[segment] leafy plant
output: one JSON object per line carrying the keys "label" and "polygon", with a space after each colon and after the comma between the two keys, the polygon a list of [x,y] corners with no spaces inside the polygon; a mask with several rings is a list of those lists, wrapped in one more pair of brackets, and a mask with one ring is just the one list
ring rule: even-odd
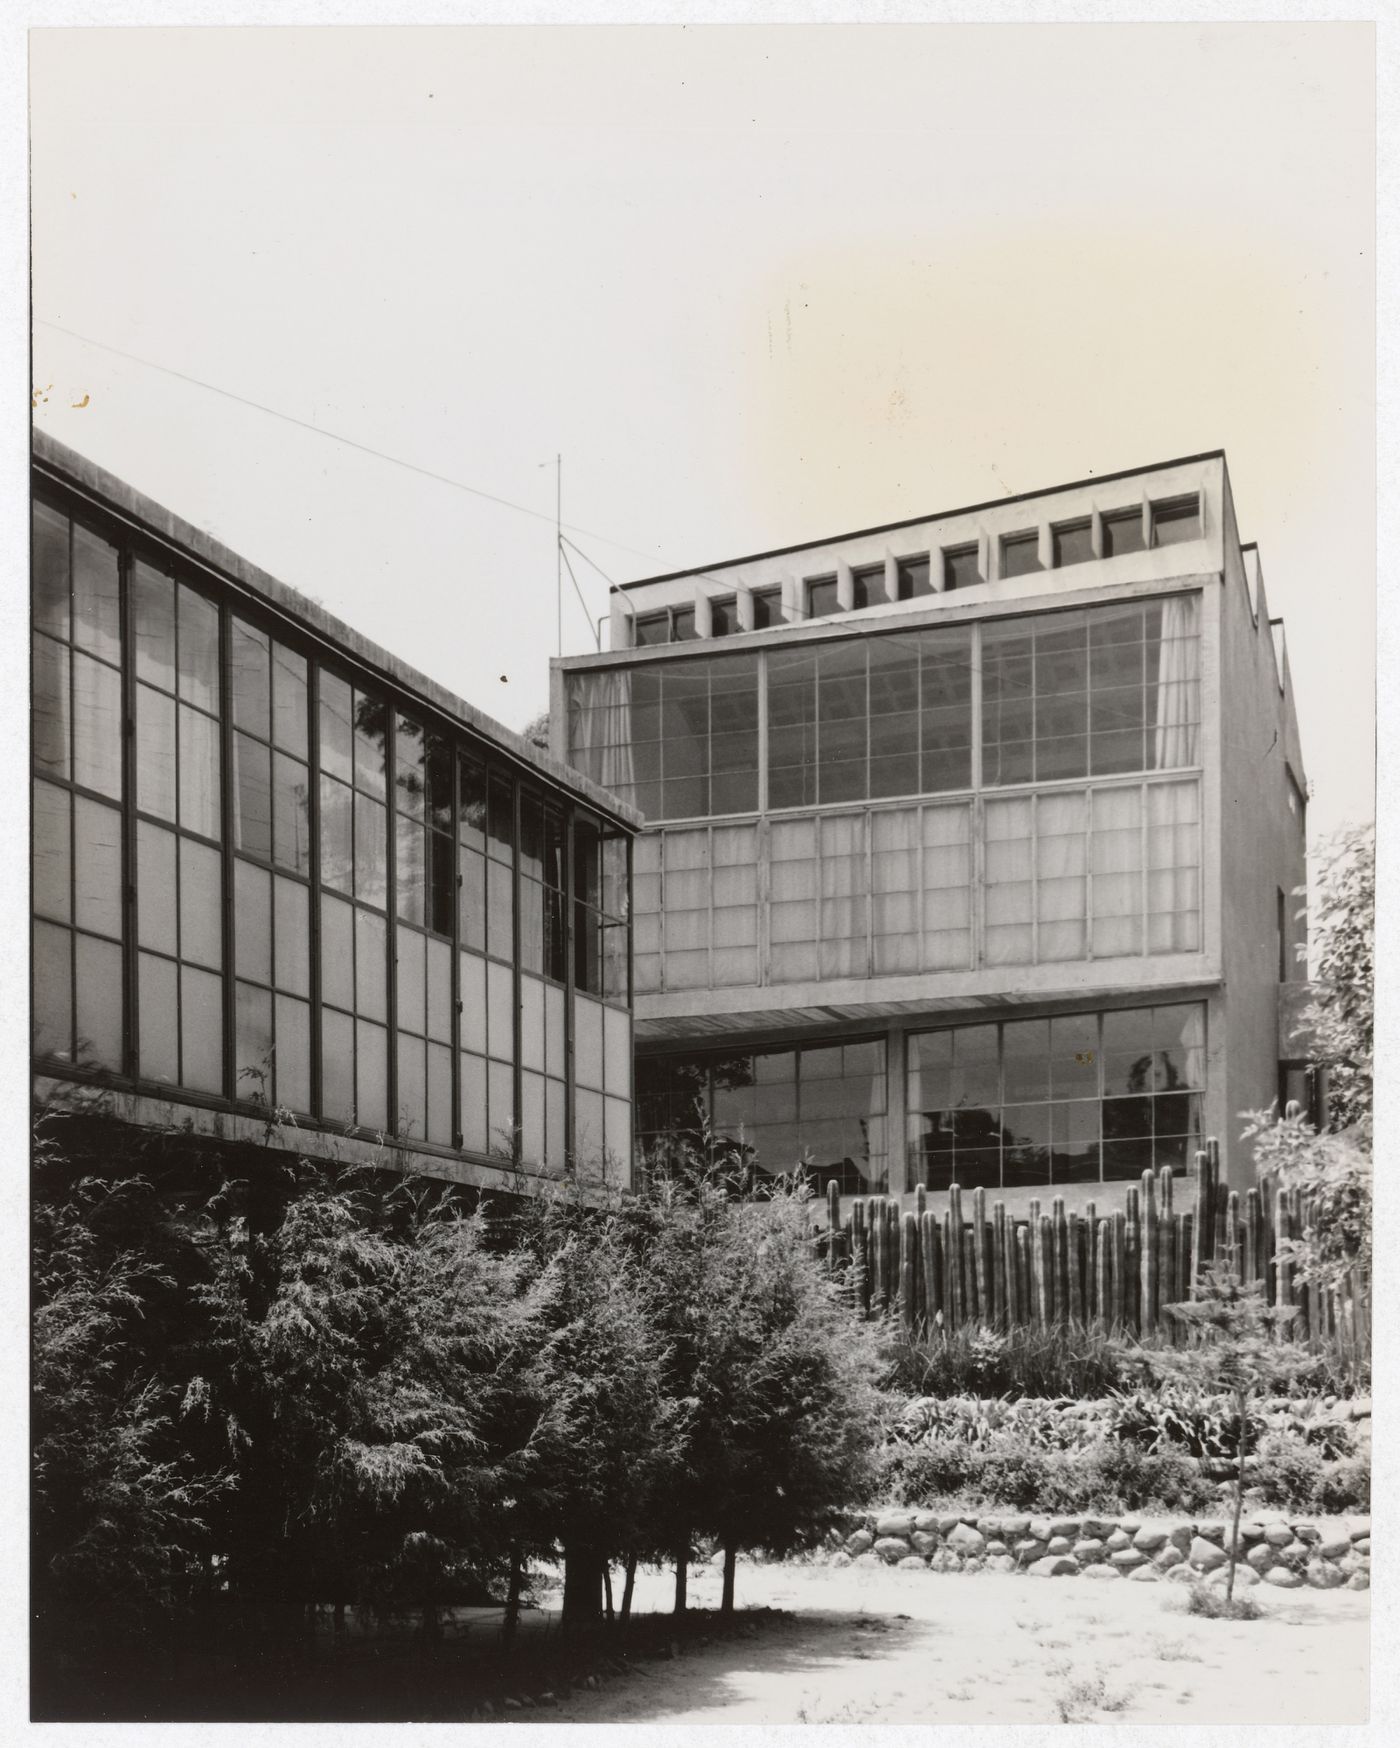
{"label": "leafy plant", "polygon": [[1306,1017],[1311,1027],[1318,1061],[1327,1069],[1329,1125],[1334,1131],[1369,1126],[1373,1105],[1375,882],[1375,826],[1345,828],[1324,843],[1326,861],[1317,879],[1311,933],[1316,965],[1316,997]]}
{"label": "leafy plant", "polygon": [[1233,1400],[1237,1428],[1233,1523],[1227,1551],[1226,1600],[1232,1600],[1239,1549],[1239,1527],[1243,1506],[1251,1401],[1271,1382],[1286,1377],[1294,1361],[1280,1346],[1276,1338],[1296,1314],[1294,1308],[1269,1307],[1256,1287],[1245,1285],[1228,1266],[1209,1268],[1196,1280],[1196,1298],[1167,1307],[1168,1314],[1184,1327],[1194,1344],[1172,1356],[1174,1365],[1183,1378],[1194,1385],[1228,1391]]}
{"label": "leafy plant", "polygon": [[1017,1326],[1003,1334],[976,1324],[912,1336],[898,1335],[889,1350],[888,1387],[910,1395],[939,1397],[967,1395],[1069,1399],[1098,1398],[1141,1377],[1147,1351],[1084,1326]]}
{"label": "leafy plant", "polygon": [[[1106,1420],[1110,1437],[1156,1452],[1172,1448],[1184,1450],[1198,1458],[1225,1458],[1239,1455],[1240,1421],[1234,1403],[1228,1397],[1179,1384],[1114,1397]],[[1256,1440],[1264,1422],[1258,1414],[1250,1414],[1246,1423],[1247,1446]]]}

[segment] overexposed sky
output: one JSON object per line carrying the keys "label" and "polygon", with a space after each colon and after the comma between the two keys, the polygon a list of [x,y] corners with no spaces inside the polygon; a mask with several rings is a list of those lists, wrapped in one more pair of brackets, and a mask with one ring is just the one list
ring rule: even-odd
{"label": "overexposed sky", "polygon": [[[544,707],[556,631],[553,456],[562,451],[564,516],[580,545],[617,581],[1224,446],[1244,538],[1259,541],[1271,611],[1285,617],[1317,832],[1372,815],[1375,645],[1374,33],[1368,25],[363,28],[37,31],[31,40],[34,361],[39,423],[515,728]],[[81,342],[76,333],[537,511],[533,518],[396,467],[264,412]],[[592,633],[565,577],[564,649],[592,648]],[[576,560],[592,616],[606,610],[607,583]]]}

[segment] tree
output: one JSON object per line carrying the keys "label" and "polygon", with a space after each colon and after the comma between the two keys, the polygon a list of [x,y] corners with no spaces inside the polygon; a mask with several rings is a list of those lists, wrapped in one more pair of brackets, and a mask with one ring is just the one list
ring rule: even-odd
{"label": "tree", "polygon": [[1281,1382],[1297,1367],[1300,1358],[1278,1344],[1275,1334],[1296,1316],[1296,1307],[1270,1308],[1256,1286],[1245,1287],[1230,1266],[1207,1268],[1197,1282],[1195,1299],[1166,1306],[1167,1312],[1195,1337],[1195,1344],[1182,1350],[1164,1350],[1155,1357],[1158,1365],[1195,1385],[1230,1395],[1236,1411],[1238,1446],[1232,1521],[1227,1553],[1226,1607],[1232,1606],[1244,1489],[1251,1399],[1269,1385]]}
{"label": "tree", "polygon": [[209,1548],[208,1513],[233,1480],[228,1471],[200,1466],[181,1440],[182,1396],[148,1355],[142,1327],[149,1306],[174,1283],[159,1261],[135,1247],[112,1243],[107,1227],[126,1218],[113,1204],[126,1196],[144,1199],[145,1183],[112,1186],[87,1177],[53,1194],[40,1173],[36,1183],[33,1240],[32,1402],[33,1482],[31,1522],[36,1648],[71,1651],[118,1645],[129,1650],[167,1637],[187,1609]]}
{"label": "tree", "polygon": [[520,731],[522,738],[547,752],[549,746],[550,714],[547,709],[531,719]]}
{"label": "tree", "polygon": [[533,1240],[543,1262],[538,1288],[542,1309],[542,1334],[525,1378],[540,1413],[528,1444],[512,1462],[519,1503],[515,1516],[519,1542],[543,1554],[562,1552],[564,1564],[563,1625],[570,1631],[597,1625],[609,1562],[645,1543],[648,1518],[676,1475],[691,1404],[667,1392],[670,1350],[650,1314],[651,1298],[642,1262],[622,1240],[616,1220],[562,1200],[539,1207]]}
{"label": "tree", "polygon": [[1256,1171],[1275,1175],[1282,1186],[1300,1189],[1310,1217],[1303,1232],[1278,1241],[1277,1257],[1295,1269],[1297,1280],[1346,1293],[1354,1268],[1369,1280],[1372,1267],[1372,1160],[1364,1123],[1347,1132],[1317,1132],[1302,1116],[1271,1111],[1248,1113],[1243,1138],[1252,1142]]}
{"label": "tree", "polygon": [[797,1182],[773,1184],[764,1198],[728,1207],[725,1218],[736,1263],[726,1287],[729,1330],[724,1428],[724,1484],[714,1492],[709,1523],[725,1551],[721,1612],[732,1613],[736,1554],[741,1549],[759,1549],[778,1558],[815,1543],[845,1507],[863,1502],[875,1478],[874,1456],[886,1404],[874,1381],[882,1368],[879,1326],[855,1318],[813,1250],[806,1185]]}
{"label": "tree", "polygon": [[1312,933],[1316,957],[1316,995],[1305,1016],[1313,1031],[1317,1062],[1327,1070],[1329,1127],[1336,1132],[1362,1126],[1369,1135],[1373,1093],[1375,878],[1375,836],[1374,825],[1347,828],[1325,843],[1326,861],[1318,880]]}
{"label": "tree", "polygon": [[737,1551],[750,1547],[781,1555],[816,1540],[841,1508],[859,1501],[870,1481],[872,1453],[878,1442],[882,1403],[873,1381],[880,1369],[879,1330],[852,1315],[816,1254],[809,1216],[810,1193],[803,1181],[767,1180],[762,1191],[741,1199],[733,1192],[745,1175],[745,1154],[705,1137],[667,1172],[658,1173],[634,1213],[632,1239],[646,1257],[655,1319],[671,1354],[669,1393],[693,1405],[679,1475],[660,1502],[657,1521],[676,1561],[676,1612],[685,1610],[688,1549],[695,1535],[717,1537],[725,1552],[723,1608],[731,1610]]}
{"label": "tree", "polygon": [[1279,1242],[1279,1257],[1294,1268],[1299,1280],[1346,1293],[1353,1268],[1369,1279],[1372,1261],[1372,1169],[1371,1146],[1373,1091],[1375,863],[1374,826],[1349,827],[1328,842],[1326,863],[1320,876],[1313,934],[1319,980],[1305,1017],[1313,1032],[1315,1059],[1328,1075],[1328,1127],[1321,1133],[1293,1111],[1246,1112],[1243,1138],[1252,1143],[1256,1170],[1275,1174],[1283,1187],[1300,1189],[1311,1215],[1304,1231]]}
{"label": "tree", "polygon": [[323,1601],[358,1602],[382,1610],[405,1604],[422,1607],[425,1634],[433,1634],[437,1608],[466,1578],[504,1571],[503,1545],[491,1527],[508,1456],[491,1436],[517,1390],[521,1355],[538,1313],[516,1260],[487,1250],[481,1216],[463,1217],[448,1196],[400,1181],[383,1197],[353,1179],[337,1187],[317,1174],[270,1231],[258,1234],[239,1216],[221,1220],[212,1281],[197,1296],[211,1329],[199,1363],[207,1419],[224,1428],[240,1483],[225,1524],[229,1583],[269,1621],[290,1626],[289,1611]]}

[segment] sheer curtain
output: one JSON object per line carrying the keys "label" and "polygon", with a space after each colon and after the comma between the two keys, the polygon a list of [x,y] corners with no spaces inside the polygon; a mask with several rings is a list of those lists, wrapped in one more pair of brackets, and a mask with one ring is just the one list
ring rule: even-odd
{"label": "sheer curtain", "polygon": [[570,760],[583,774],[607,788],[627,795],[634,782],[631,725],[631,675],[624,669],[609,669],[575,676],[571,693],[569,719]]}
{"label": "sheer curtain", "polygon": [[1161,769],[1195,764],[1197,757],[1199,667],[1198,596],[1178,594],[1163,601],[1157,680],[1157,705],[1153,767]]}
{"label": "sheer curtain", "polygon": [[1095,958],[1142,953],[1142,792],[1137,786],[1100,788],[1093,793],[1091,811],[1091,855],[1093,916],[1091,926],[1091,953]]}
{"label": "sheer curtain", "polygon": [[1086,914],[1087,802],[1082,791],[1041,793],[1036,802],[1037,960],[1041,962],[1082,958],[1085,953]]}
{"label": "sheer curtain", "polygon": [[873,842],[872,860],[874,973],[918,971],[920,956],[919,907],[919,863],[920,817],[918,808],[879,812],[872,816]]}
{"label": "sheer curtain", "polygon": [[868,903],[863,830],[865,816],[857,814],[820,819],[821,905],[819,946],[821,975],[863,977],[868,974],[866,939]]}
{"label": "sheer curtain", "polygon": [[1149,952],[1196,951],[1201,946],[1199,888],[1200,846],[1199,821],[1199,784],[1192,781],[1157,783],[1149,785],[1147,831],[1148,868]]}
{"label": "sheer curtain", "polygon": [[769,841],[770,871],[769,929],[770,937],[770,975],[773,982],[808,980],[817,977],[818,899],[818,869],[815,819],[809,818],[773,821]]}
{"label": "sheer curtain", "polygon": [[1030,797],[988,801],[984,809],[985,835],[985,943],[988,964],[1029,964],[1032,959],[1032,803]]}

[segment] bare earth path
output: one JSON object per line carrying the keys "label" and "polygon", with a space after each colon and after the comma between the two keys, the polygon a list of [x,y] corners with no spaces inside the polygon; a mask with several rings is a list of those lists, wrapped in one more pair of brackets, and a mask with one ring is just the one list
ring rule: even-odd
{"label": "bare earth path", "polygon": [[[549,1722],[699,1724],[877,1723],[1031,1724],[1081,1722],[1310,1725],[1365,1722],[1367,1715],[1369,1597],[1366,1593],[1254,1591],[1268,1615],[1257,1622],[1212,1621],[1185,1615],[1180,1585],[1033,1579],[1003,1574],[951,1575],[882,1570],[740,1564],[735,1604],[792,1610],[794,1619],[765,1625],[750,1637],[690,1649],[679,1659],[642,1665],[643,1673],[565,1698]],[[639,1574],[638,1608],[669,1608],[669,1576]],[[718,1576],[703,1568],[691,1581],[695,1607],[718,1606]]]}

